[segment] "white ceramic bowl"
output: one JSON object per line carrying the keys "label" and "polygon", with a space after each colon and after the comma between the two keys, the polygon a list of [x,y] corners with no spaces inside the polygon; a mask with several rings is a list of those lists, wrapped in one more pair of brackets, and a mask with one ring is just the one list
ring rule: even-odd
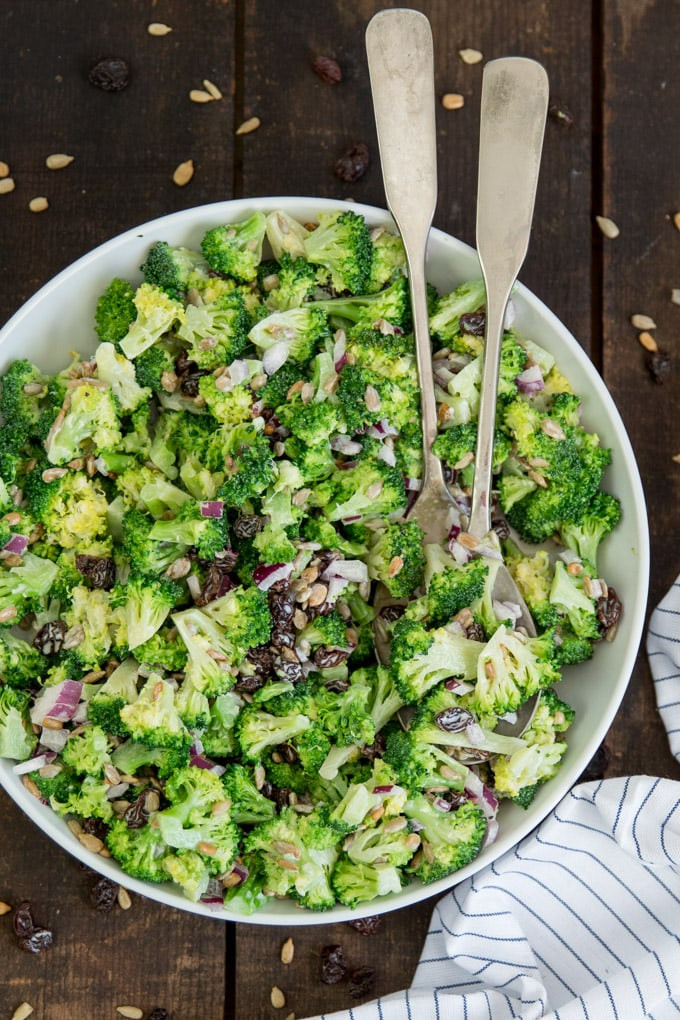
{"label": "white ceramic bowl", "polygon": [[[342,907],[320,914],[298,908],[291,902],[274,902],[248,918],[187,900],[176,887],[143,882],[124,875],[115,863],[85,850],[60,818],[26,791],[9,762],[0,760],[0,783],[26,815],[61,847],[99,872],[141,894],[177,908],[226,920],[245,920],[257,924],[322,924],[393,910],[441,893],[495,860],[530,832],[570,789],[602,742],[624,695],[635,661],[643,624],[648,585],[649,551],[644,497],[634,455],[621,418],[603,382],[579,344],[547,307],[521,285],[515,290],[516,324],[521,333],[552,352],[582,400],[583,422],[613,450],[613,462],[606,479],[606,488],[622,500],[623,520],[602,548],[602,572],[619,593],[624,605],[624,618],[614,642],[598,644],[593,659],[567,671],[559,692],[577,711],[568,735],[569,749],[559,775],[541,787],[531,807],[525,811],[508,802],[500,808],[498,838],[469,865],[451,876],[427,886],[415,881],[398,893],[367,903],[355,911]],[[41,288],[11,319],[0,332],[0,371],[16,357],[27,357],[49,372],[65,365],[73,348],[85,356],[97,346],[92,323],[96,300],[115,275],[141,283],[139,268],[149,247],[156,239],[197,248],[205,231],[216,224],[240,221],[257,208],[267,212],[280,207],[303,221],[314,220],[320,211],[344,206],[340,201],[308,198],[275,197],[229,201],[188,209],[153,220],[118,236],[85,255]],[[480,276],[475,250],[438,230],[431,231],[427,278],[441,290],[450,290],[464,280]],[[384,210],[352,203],[346,207],[363,214],[370,225],[395,226]]]}

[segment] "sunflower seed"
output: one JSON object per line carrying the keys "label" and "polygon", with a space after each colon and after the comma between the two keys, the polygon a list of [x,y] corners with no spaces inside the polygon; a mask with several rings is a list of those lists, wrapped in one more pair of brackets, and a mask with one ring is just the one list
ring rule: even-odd
{"label": "sunflower seed", "polygon": [[64,168],[74,161],[74,156],[63,153],[56,153],[54,154],[50,154],[46,159],[46,165],[49,170],[58,170]]}
{"label": "sunflower seed", "polygon": [[294,942],[291,936],[283,943],[281,950],[281,962],[285,964],[289,964],[293,961],[294,955]]}
{"label": "sunflower seed", "polygon": [[186,185],[192,178],[194,174],[194,164],[192,158],[179,164],[174,171],[172,179],[175,184],[181,187]]}
{"label": "sunflower seed", "polygon": [[189,93],[189,98],[192,102],[201,104],[214,101],[214,98],[207,90],[193,89]]}
{"label": "sunflower seed", "polygon": [[273,986],[270,995],[270,1000],[273,1007],[279,1009],[284,1007],[286,1003],[285,995],[278,986]]}
{"label": "sunflower seed", "polygon": [[147,27],[148,34],[158,37],[162,37],[172,32],[172,28],[166,24],[157,22],[152,22]]}
{"label": "sunflower seed", "polygon": [[482,61],[483,55],[481,51],[473,48],[466,48],[459,50],[459,56],[463,62],[469,65],[473,65]]}
{"label": "sunflower seed", "polygon": [[253,116],[244,121],[236,130],[236,135],[241,135],[251,133],[259,128],[261,124],[260,118]]}
{"label": "sunflower seed", "polygon": [[7,178],[10,173],[10,168],[8,164],[4,161],[0,161],[0,179]]}
{"label": "sunflower seed", "polygon": [[603,235],[608,238],[613,239],[619,236],[620,231],[616,223],[610,218],[602,216],[595,216],[596,222]]}
{"label": "sunflower seed", "polygon": [[454,93],[447,93],[442,96],[441,104],[446,110],[454,110],[461,109],[464,105],[464,97],[462,94]]}
{"label": "sunflower seed", "polygon": [[13,191],[15,187],[15,182],[12,177],[6,176],[0,180],[0,195],[9,193]]}
{"label": "sunflower seed", "polygon": [[117,896],[118,903],[122,910],[129,910],[132,904],[130,894],[123,886],[119,886]]}
{"label": "sunflower seed", "polygon": [[39,213],[47,210],[49,203],[47,198],[43,196],[38,196],[30,200],[29,207],[30,212]]}
{"label": "sunflower seed", "polygon": [[34,1011],[33,1007],[28,1002],[24,1001],[17,1008],[12,1015],[11,1020],[26,1020]]}
{"label": "sunflower seed", "polygon": [[206,92],[208,92],[213,99],[218,100],[223,98],[223,94],[216,85],[209,80],[204,78],[203,82],[203,86]]}
{"label": "sunflower seed", "polygon": [[128,1020],[142,1020],[144,1015],[143,1010],[138,1007],[130,1005],[121,1005],[116,1008],[117,1013]]}
{"label": "sunflower seed", "polygon": [[638,334],[638,340],[645,350],[653,353],[658,351],[658,345],[652,334],[646,330],[645,330]]}
{"label": "sunflower seed", "polygon": [[630,321],[634,328],[641,330],[651,330],[656,328],[656,323],[651,317],[645,314],[636,313],[632,316]]}

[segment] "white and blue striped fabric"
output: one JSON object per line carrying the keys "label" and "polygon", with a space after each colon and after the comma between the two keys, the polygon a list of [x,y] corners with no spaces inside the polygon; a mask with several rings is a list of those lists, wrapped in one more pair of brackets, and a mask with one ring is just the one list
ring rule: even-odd
{"label": "white and blue striped fabric", "polygon": [[493,864],[457,886],[437,904],[411,988],[350,1009],[325,1015],[324,1020],[535,1020],[624,1020],[680,1018],[680,782],[638,775],[585,784],[573,788],[541,826]]}
{"label": "white and blue striped fabric", "polygon": [[647,636],[647,655],[654,683],[657,703],[668,736],[671,751],[676,759],[680,761],[680,578],[678,578],[651,616]]}

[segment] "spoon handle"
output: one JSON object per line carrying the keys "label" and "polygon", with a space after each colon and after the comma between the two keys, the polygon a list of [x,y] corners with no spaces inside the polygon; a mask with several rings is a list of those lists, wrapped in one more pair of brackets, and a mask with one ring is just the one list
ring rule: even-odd
{"label": "spoon handle", "polygon": [[403,240],[407,261],[421,398],[424,463],[422,489],[445,488],[441,463],[430,451],[437,433],[437,415],[432,372],[425,275],[426,246],[437,198],[436,142],[433,45],[430,25],[427,17],[414,9],[383,9],[370,20],[366,32],[366,49],[386,200]]}
{"label": "spoon handle", "polygon": [[484,68],[482,88],[476,236],[478,253],[486,289],[486,322],[475,469],[468,531],[475,537],[483,537],[490,529],[492,457],[500,355],[505,312],[510,292],[526,256],[533,213],[548,102],[548,80],[545,70],[539,63],[525,58],[511,57],[490,61]]}

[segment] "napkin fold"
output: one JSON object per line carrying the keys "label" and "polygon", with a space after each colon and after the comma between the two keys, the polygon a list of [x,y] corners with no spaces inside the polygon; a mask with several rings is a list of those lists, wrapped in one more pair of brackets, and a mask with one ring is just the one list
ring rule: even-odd
{"label": "napkin fold", "polygon": [[[680,1018],[680,782],[646,776],[632,776],[582,784],[573,788],[534,832],[489,866],[453,888],[436,906],[411,988],[350,1009],[328,1014],[315,1020],[608,1020]],[[646,647],[658,705],[673,755],[680,761],[680,577],[651,616]]]}

